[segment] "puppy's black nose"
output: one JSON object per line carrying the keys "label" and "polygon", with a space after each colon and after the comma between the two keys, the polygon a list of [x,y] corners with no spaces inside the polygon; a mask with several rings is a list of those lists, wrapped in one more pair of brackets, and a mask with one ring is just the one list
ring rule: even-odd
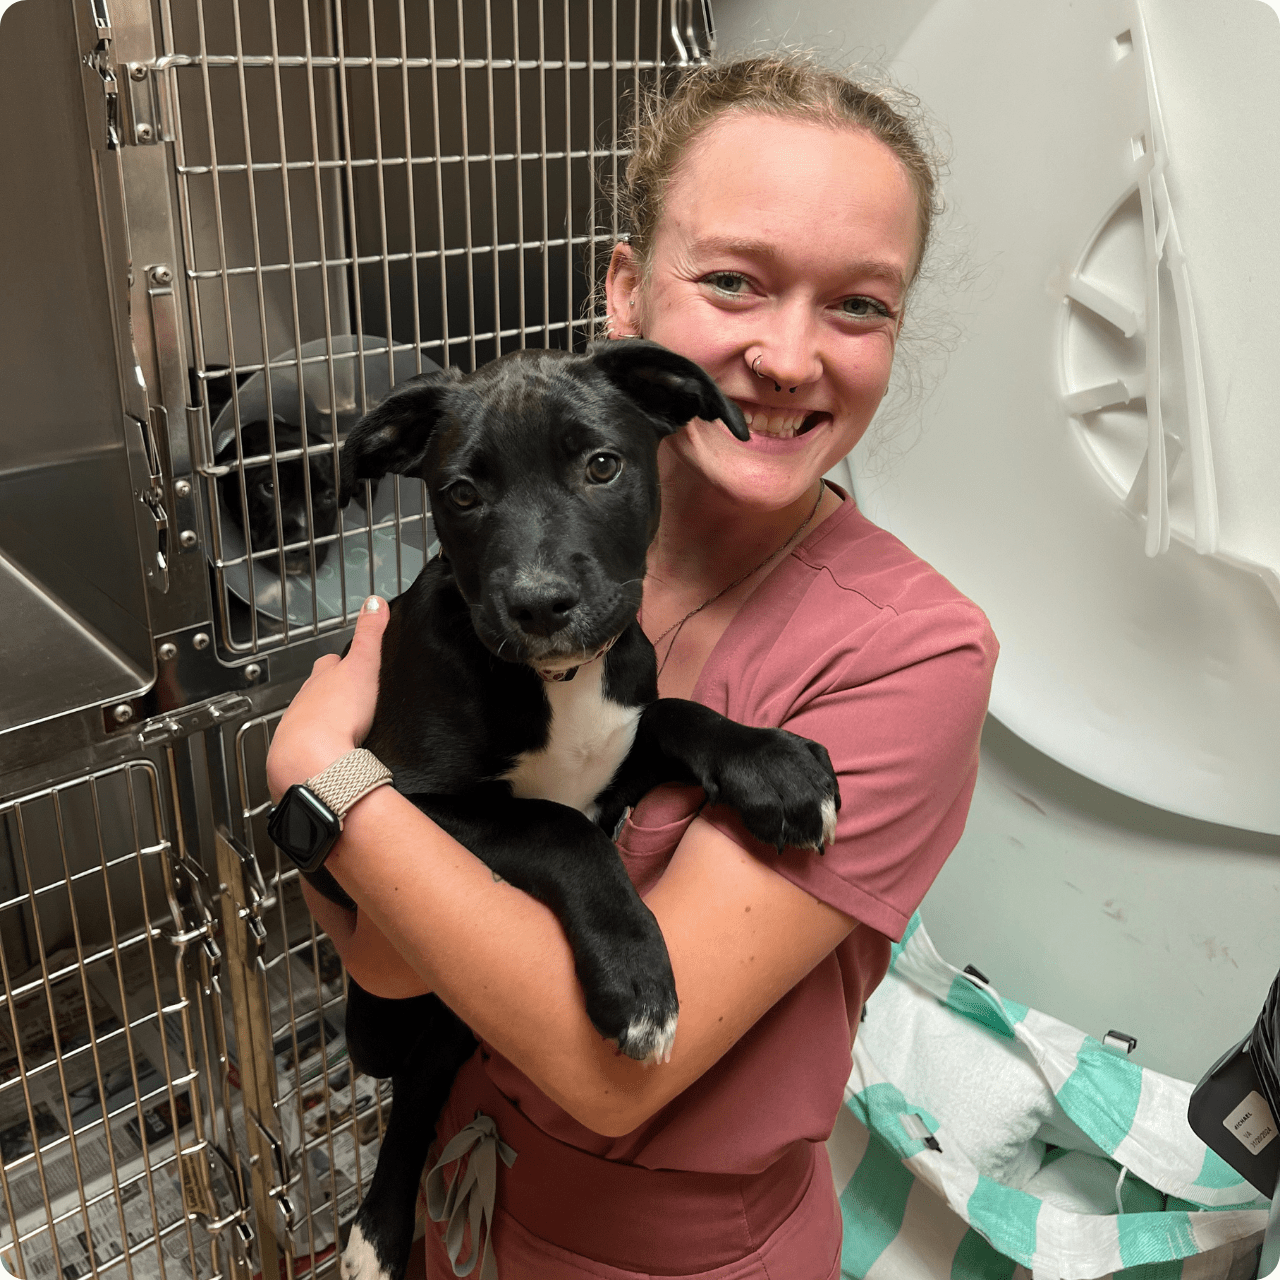
{"label": "puppy's black nose", "polygon": [[580,600],[580,594],[575,584],[563,579],[550,579],[541,582],[512,588],[507,595],[507,613],[514,625],[526,634],[544,637],[554,634],[567,625],[569,616]]}

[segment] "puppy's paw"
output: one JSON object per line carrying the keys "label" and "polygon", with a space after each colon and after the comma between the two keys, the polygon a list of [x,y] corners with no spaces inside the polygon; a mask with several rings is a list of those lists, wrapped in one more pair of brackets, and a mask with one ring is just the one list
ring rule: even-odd
{"label": "puppy's paw", "polygon": [[824,796],[819,807],[821,823],[821,839],[788,839],[784,842],[799,848],[809,849],[822,854],[826,847],[834,842],[837,825],[838,804],[835,796]]}
{"label": "puppy's paw", "polygon": [[669,1060],[678,1020],[678,1005],[673,978],[664,948],[659,966],[645,964],[640,971],[629,974],[616,968],[601,981],[583,985],[586,990],[588,1015],[602,1035],[616,1044],[619,1052],[638,1061],[661,1063]]}
{"label": "puppy's paw", "polygon": [[672,1009],[664,1015],[658,1011],[642,1013],[633,1018],[617,1041],[620,1052],[636,1060],[657,1064],[669,1062],[678,1019],[678,1009]]}
{"label": "puppy's paw", "polygon": [[365,1237],[358,1220],[352,1225],[347,1246],[340,1259],[340,1280],[399,1280],[398,1277],[391,1276],[381,1263],[374,1247]]}
{"label": "puppy's paw", "polygon": [[833,844],[836,836],[838,807],[837,801],[838,793],[824,798],[821,808],[823,827],[823,846]]}
{"label": "puppy's paw", "polygon": [[661,1062],[669,1059],[678,1019],[678,1000],[666,945],[655,919],[637,897],[628,911],[599,917],[590,931],[581,935],[576,957],[588,1015],[603,1037],[616,1043],[619,1052],[639,1061]]}
{"label": "puppy's paw", "polygon": [[822,852],[836,837],[836,819],[840,804],[838,784],[828,754],[821,745],[784,730],[736,725],[719,742],[716,754],[707,760],[704,785],[711,803],[724,803],[737,811],[751,835],[780,850],[788,846]]}

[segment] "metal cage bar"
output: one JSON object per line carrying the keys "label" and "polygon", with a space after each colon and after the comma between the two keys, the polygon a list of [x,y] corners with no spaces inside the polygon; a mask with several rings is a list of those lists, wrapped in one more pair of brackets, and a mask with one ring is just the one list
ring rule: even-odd
{"label": "metal cage bar", "polygon": [[192,342],[191,382],[212,448],[199,489],[210,550],[220,651],[233,660],[348,626],[364,594],[398,594],[415,576],[432,541],[424,492],[400,482],[366,485],[363,504],[335,511],[340,440],[355,420],[395,382],[437,364],[474,364],[530,342],[579,348],[595,334],[586,304],[600,267],[600,234],[618,226],[613,198],[596,196],[597,178],[615,182],[624,153],[619,105],[638,84],[655,81],[688,24],[682,0],[516,0],[408,6],[401,0],[272,0],[251,10],[239,0],[164,0],[162,72],[173,86],[174,164]]}

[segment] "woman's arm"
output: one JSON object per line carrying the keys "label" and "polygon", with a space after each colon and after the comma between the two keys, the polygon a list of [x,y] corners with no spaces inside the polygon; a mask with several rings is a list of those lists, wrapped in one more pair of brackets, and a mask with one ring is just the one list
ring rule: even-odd
{"label": "woman's arm", "polygon": [[711,825],[698,819],[687,832],[662,879],[646,897],[667,942],[682,1007],[670,1063],[652,1068],[618,1055],[589,1022],[564,931],[548,909],[502,881],[399,794],[385,787],[356,806],[327,866],[418,974],[477,1033],[528,1075],[544,1092],[589,1129],[611,1136],[629,1133],[696,1080],[855,927],[852,920],[781,877]]}
{"label": "woman's arm", "polygon": [[[698,819],[686,834],[661,881],[646,898],[666,938],[682,1005],[671,1063],[651,1068],[616,1054],[588,1021],[568,945],[558,921],[543,905],[494,877],[488,868],[394,790],[385,786],[356,804],[326,865],[361,908],[358,919],[326,903],[320,915],[357,981],[382,995],[435,990],[456,1013],[583,1125],[608,1136],[629,1133],[704,1073],[754,1022],[849,933],[854,921],[781,877],[711,825]],[[282,719],[268,758],[268,781],[275,798],[363,740],[373,719],[381,638],[387,614],[384,606],[363,611],[348,656],[322,658]]]}
{"label": "woman's arm", "polygon": [[319,929],[328,935],[342,959],[349,975],[368,992],[389,999],[409,998],[427,993],[430,989],[373,922],[369,914],[350,911],[334,903],[317,891],[304,877],[301,884],[304,898]]}

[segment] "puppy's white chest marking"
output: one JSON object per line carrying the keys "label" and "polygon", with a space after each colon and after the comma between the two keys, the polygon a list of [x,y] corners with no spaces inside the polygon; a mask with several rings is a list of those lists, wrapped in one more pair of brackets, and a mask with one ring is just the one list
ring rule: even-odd
{"label": "puppy's white chest marking", "polygon": [[594,798],[604,789],[632,747],[641,707],[624,707],[603,697],[603,658],[581,667],[572,681],[549,682],[544,686],[552,708],[548,742],[541,751],[523,753],[505,776],[517,797],[553,799],[595,817]]}

